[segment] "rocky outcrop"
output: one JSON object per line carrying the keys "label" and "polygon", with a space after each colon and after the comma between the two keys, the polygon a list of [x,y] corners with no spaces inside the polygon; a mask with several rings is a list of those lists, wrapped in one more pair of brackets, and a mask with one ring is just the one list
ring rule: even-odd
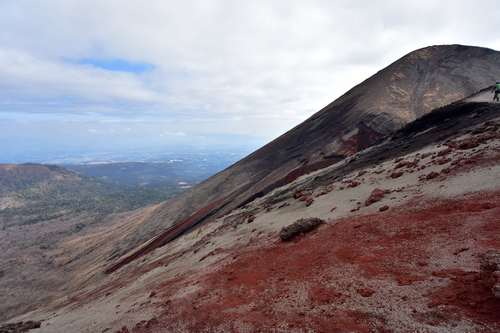
{"label": "rocky outcrop", "polygon": [[368,198],[365,202],[365,206],[369,206],[383,199],[385,195],[388,191],[377,188],[373,190]]}
{"label": "rocky outcrop", "polygon": [[491,284],[491,291],[494,296],[498,299],[500,299],[500,252],[496,251],[489,251],[484,253],[482,257],[481,267],[481,271],[483,275],[490,276]]}
{"label": "rocky outcrop", "polygon": [[317,218],[307,218],[303,219],[300,219],[290,225],[283,228],[282,229],[279,234],[281,241],[288,241],[293,239],[299,235],[310,232],[315,229],[320,225],[325,223],[325,221],[321,219]]}
{"label": "rocky outcrop", "polygon": [[27,332],[33,329],[40,328],[41,324],[41,322],[37,321],[27,321],[23,322],[11,323],[0,326],[0,333],[22,333]]}

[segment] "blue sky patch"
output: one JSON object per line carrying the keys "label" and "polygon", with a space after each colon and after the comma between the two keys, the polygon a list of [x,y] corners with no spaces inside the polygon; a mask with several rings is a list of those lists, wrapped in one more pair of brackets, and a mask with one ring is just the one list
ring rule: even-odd
{"label": "blue sky patch", "polygon": [[99,68],[111,71],[127,72],[134,73],[141,73],[145,72],[150,71],[154,69],[154,65],[148,63],[140,62],[134,62],[123,59],[115,58],[111,59],[109,58],[105,59],[101,58],[83,58],[72,62],[83,65],[90,65]]}

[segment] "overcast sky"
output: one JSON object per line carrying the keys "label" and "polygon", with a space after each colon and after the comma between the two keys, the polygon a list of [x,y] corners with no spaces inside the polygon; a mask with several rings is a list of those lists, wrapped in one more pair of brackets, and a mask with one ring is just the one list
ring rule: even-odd
{"label": "overcast sky", "polygon": [[58,141],[77,141],[82,145],[101,140],[111,142],[127,137],[144,145],[215,136],[231,135],[240,138],[250,137],[264,142],[277,136],[305,119],[356,84],[410,51],[427,45],[459,43],[500,49],[500,7],[494,1],[479,5],[473,1],[319,1],[267,0],[263,1],[73,0],[0,0],[0,140],[11,149],[24,149],[22,143],[56,145]]}

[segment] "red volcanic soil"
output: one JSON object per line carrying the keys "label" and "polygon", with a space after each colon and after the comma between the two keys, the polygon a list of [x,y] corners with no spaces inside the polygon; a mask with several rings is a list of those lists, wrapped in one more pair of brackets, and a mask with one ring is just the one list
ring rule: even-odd
{"label": "red volcanic soil", "polygon": [[[481,259],[486,251],[500,251],[500,192],[469,195],[462,199],[427,202],[420,197],[405,206],[381,213],[342,219],[323,226],[291,242],[279,242],[277,235],[274,244],[252,249],[234,249],[233,261],[217,270],[211,270],[204,276],[166,282],[156,296],[164,301],[164,313],[151,321],[140,323],[129,332],[191,331],[196,332],[294,332],[433,332],[437,331],[470,332],[500,332],[500,298],[495,298],[491,289],[496,280],[492,274],[481,270]],[[181,297],[172,297],[178,292],[194,286],[196,281],[202,287]]]}

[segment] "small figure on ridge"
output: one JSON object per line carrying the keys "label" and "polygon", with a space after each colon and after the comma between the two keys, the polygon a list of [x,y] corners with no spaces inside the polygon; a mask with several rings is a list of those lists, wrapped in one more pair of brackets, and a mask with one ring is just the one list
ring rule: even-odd
{"label": "small figure on ridge", "polygon": [[500,101],[499,97],[500,93],[500,82],[496,82],[494,89],[494,94],[493,101],[499,102]]}

